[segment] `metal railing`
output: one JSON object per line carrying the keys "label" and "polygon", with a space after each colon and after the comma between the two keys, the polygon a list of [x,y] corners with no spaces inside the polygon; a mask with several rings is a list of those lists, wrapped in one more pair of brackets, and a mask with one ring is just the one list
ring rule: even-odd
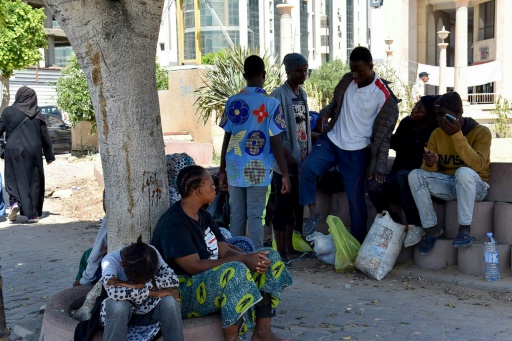
{"label": "metal railing", "polygon": [[496,94],[494,93],[476,93],[472,94],[468,94],[468,99],[469,103],[474,105],[481,104],[494,104],[495,102]]}

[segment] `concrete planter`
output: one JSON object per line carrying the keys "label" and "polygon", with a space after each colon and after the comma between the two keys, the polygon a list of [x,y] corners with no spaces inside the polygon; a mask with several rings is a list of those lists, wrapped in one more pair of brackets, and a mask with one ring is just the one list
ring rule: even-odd
{"label": "concrete planter", "polygon": [[419,267],[423,269],[434,270],[442,269],[457,263],[457,251],[452,245],[452,240],[443,239],[439,239],[435,244],[433,249],[429,253],[424,255],[419,252],[417,246],[414,249],[413,263]]}
{"label": "concrete planter", "polygon": [[[92,286],[78,286],[66,289],[53,296],[48,302],[43,319],[43,322],[40,341],[68,341],[74,339],[74,333],[76,326],[80,322],[70,317],[69,313],[71,305],[78,300],[86,295]],[[220,315],[214,314],[204,317],[183,320],[184,333],[186,341],[191,341],[202,340],[206,336],[209,341],[224,341]],[[93,341],[99,341],[103,339],[103,331],[101,330],[94,335]],[[157,341],[163,341],[162,336]]]}
{"label": "concrete planter", "polygon": [[[475,202],[473,213],[473,221],[471,225],[471,234],[479,241],[484,241],[486,237],[487,232],[493,232],[494,210],[494,202],[481,201],[483,202]],[[445,235],[447,239],[454,239],[457,235],[459,226],[457,212],[457,201],[446,202]]]}
{"label": "concrete planter", "polygon": [[[485,267],[483,243],[478,243],[466,248],[458,248],[458,271],[466,275],[485,277]],[[502,279],[506,274],[508,276],[511,263],[511,247],[508,245],[498,245],[499,266]]]}

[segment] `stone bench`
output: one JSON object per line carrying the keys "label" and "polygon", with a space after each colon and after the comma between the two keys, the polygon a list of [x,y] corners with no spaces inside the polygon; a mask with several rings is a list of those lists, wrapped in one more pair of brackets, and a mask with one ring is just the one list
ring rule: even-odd
{"label": "stone bench", "polygon": [[[483,256],[483,243],[487,232],[492,232],[499,245],[498,249],[499,253],[500,268],[503,276],[510,276],[512,237],[512,163],[496,163],[490,165],[491,176],[489,183],[490,187],[488,195],[484,201],[475,203],[472,226],[472,233],[478,241],[470,248],[455,249],[451,244],[452,240],[456,235],[458,230],[457,207],[456,201],[443,202],[438,200],[434,203],[439,223],[445,230],[445,239],[440,239],[429,254],[423,255],[418,252],[416,247],[412,247],[403,249],[398,259],[399,261],[412,258],[414,264],[423,269],[438,269],[457,264],[458,271],[466,275],[483,276],[485,272],[485,266]],[[350,218],[348,210],[348,201],[344,192],[329,194],[317,190],[317,206],[323,217],[330,215],[336,215],[343,221],[348,228],[350,224]],[[370,228],[377,213],[367,196],[366,200],[368,208],[368,229]],[[327,233],[327,225],[324,218],[317,227],[320,232]],[[398,204],[392,206],[397,212],[401,210]],[[389,164],[390,168],[393,160],[390,158]],[[402,211],[402,221],[406,220]],[[305,209],[305,217],[309,210]]]}
{"label": "stone bench", "polygon": [[[74,339],[74,333],[76,326],[80,322],[70,317],[70,310],[73,304],[84,298],[92,286],[79,286],[66,289],[53,296],[47,303],[44,315],[40,339],[43,341],[70,341]],[[191,341],[204,340],[206,335],[209,341],[224,341],[220,315],[214,314],[205,317],[188,319],[183,320],[184,335],[186,341]],[[93,337],[92,341],[99,341],[103,339],[103,331],[99,330]],[[163,341],[162,336],[157,341]]]}

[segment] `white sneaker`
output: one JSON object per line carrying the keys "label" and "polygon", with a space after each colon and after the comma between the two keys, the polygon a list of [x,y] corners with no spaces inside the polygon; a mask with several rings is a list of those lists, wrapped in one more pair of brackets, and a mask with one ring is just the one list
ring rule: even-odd
{"label": "white sneaker", "polygon": [[425,232],[423,228],[419,226],[413,225],[408,225],[407,228],[407,234],[405,238],[403,243],[404,247],[409,247],[415,245],[420,242],[420,241],[425,234]]}
{"label": "white sneaker", "polygon": [[10,208],[10,212],[8,216],[8,219],[11,221],[15,221],[17,216],[20,211],[20,209],[17,203],[14,203]]}

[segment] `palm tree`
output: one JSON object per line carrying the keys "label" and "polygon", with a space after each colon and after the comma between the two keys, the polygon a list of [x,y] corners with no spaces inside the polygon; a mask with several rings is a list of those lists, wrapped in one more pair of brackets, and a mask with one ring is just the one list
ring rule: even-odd
{"label": "palm tree", "polygon": [[[199,96],[194,104],[198,113],[203,122],[205,122],[212,117],[216,123],[220,120],[226,102],[229,97],[237,93],[247,85],[243,76],[243,65],[246,58],[254,53],[248,49],[238,46],[238,47],[226,50],[216,56],[212,65],[208,66],[207,70],[202,78],[204,85],[193,91]],[[261,56],[265,64],[266,73],[265,90],[269,93],[271,92],[282,83],[281,65],[276,63],[276,59],[266,54]]]}

